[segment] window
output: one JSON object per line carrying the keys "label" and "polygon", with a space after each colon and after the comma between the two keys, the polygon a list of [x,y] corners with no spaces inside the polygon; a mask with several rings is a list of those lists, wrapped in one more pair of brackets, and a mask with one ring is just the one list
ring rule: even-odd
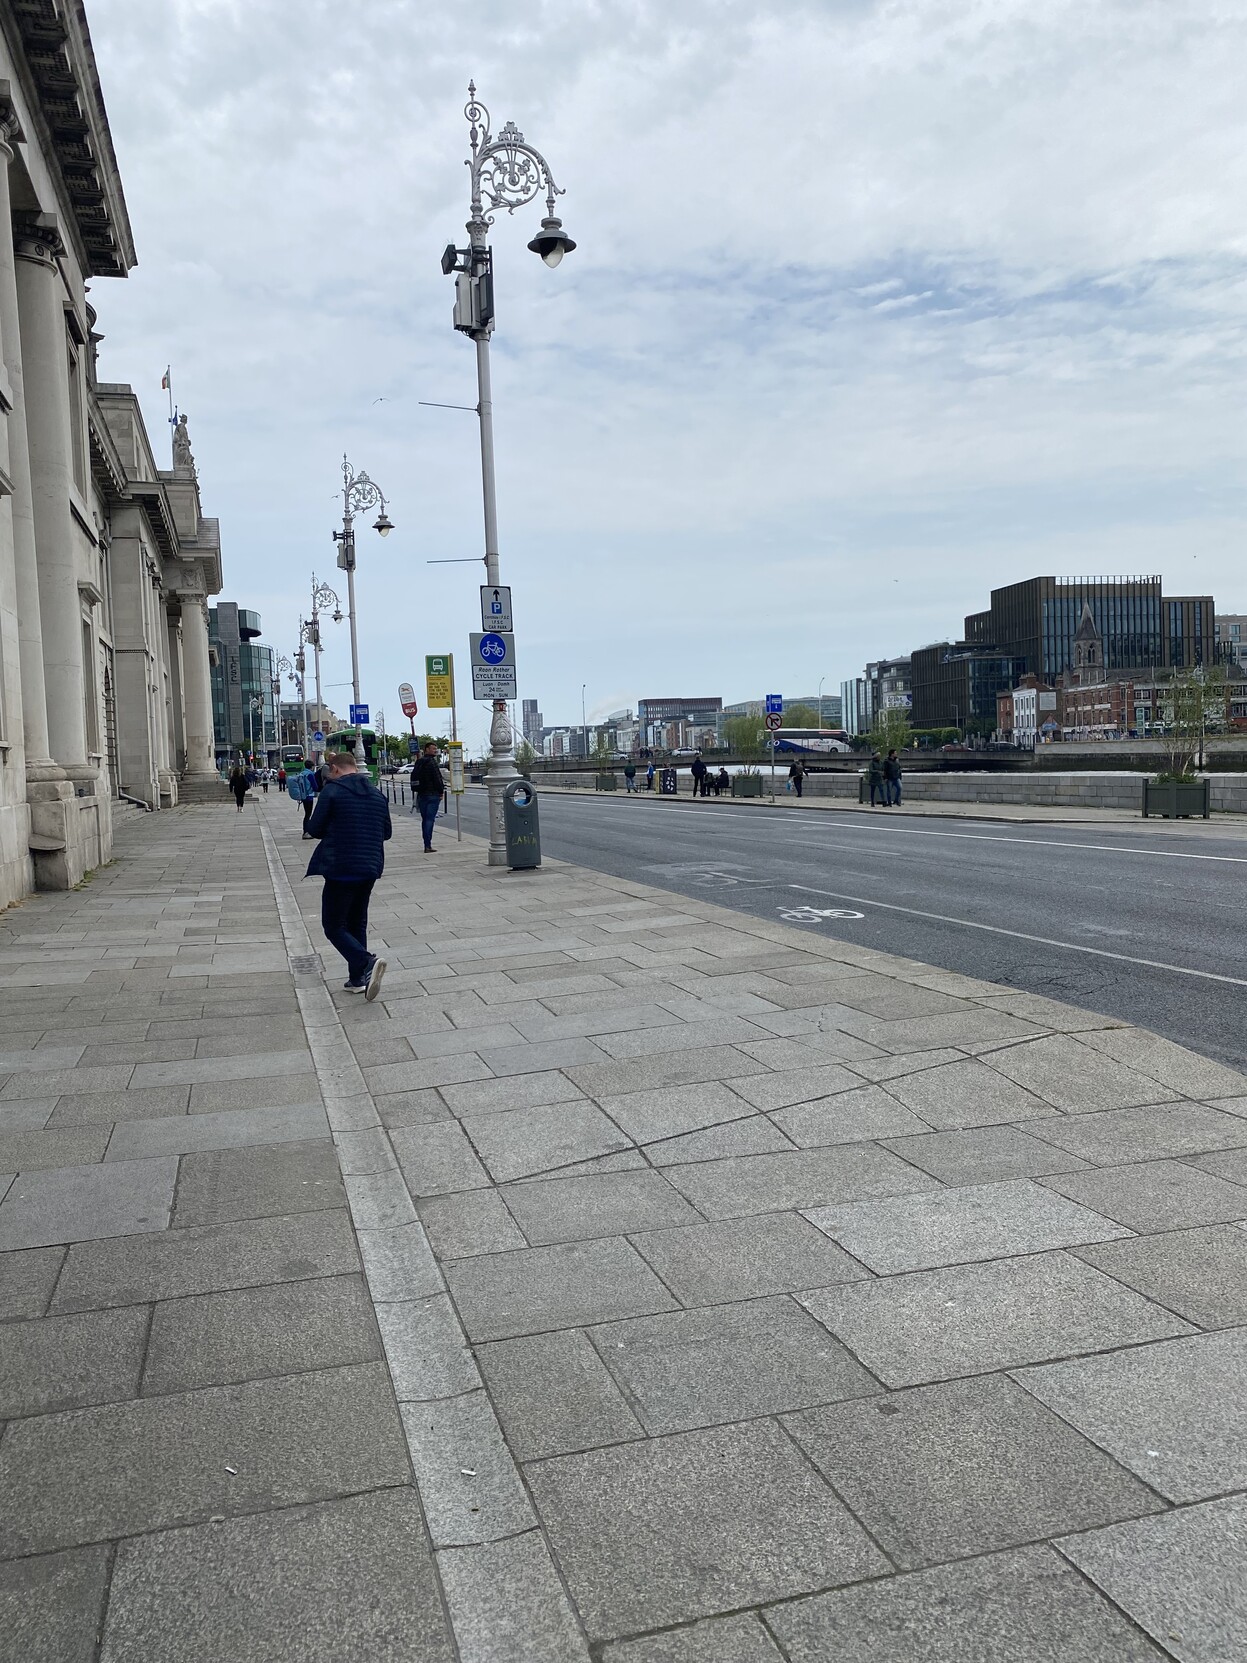
{"label": "window", "polygon": [[82,616],[83,673],[85,712],[86,749],[89,756],[97,756],[101,754],[97,692],[96,661],[96,639],[91,616]]}
{"label": "window", "polygon": [[71,338],[67,336],[66,347],[70,418],[70,443],[73,481],[81,495],[86,493],[85,431],[83,397],[79,356]]}

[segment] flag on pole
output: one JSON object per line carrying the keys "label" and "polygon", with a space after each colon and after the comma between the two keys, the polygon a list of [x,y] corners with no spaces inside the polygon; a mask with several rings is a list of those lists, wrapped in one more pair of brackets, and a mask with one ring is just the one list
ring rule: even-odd
{"label": "flag on pole", "polygon": [[161,390],[169,390],[171,383],[170,370],[168,366],[162,379],[161,386]]}

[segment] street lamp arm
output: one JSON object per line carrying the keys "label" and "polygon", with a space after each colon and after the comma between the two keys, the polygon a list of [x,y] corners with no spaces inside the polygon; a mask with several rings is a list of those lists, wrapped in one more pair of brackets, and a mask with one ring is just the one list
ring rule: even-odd
{"label": "street lamp arm", "polygon": [[553,217],[556,197],[566,192],[555,184],[549,164],[541,153],[527,141],[513,122],[506,122],[495,139],[491,132],[489,111],[477,98],[474,83],[469,83],[469,99],[463,111],[470,125],[471,158],[464,163],[470,168],[472,225],[485,228],[493,223],[492,214],[485,214],[485,200],[492,211],[504,208],[511,214],[544,193],[548,214]]}
{"label": "street lamp arm", "polygon": [[379,486],[362,470],[357,474],[353,474],[348,460],[344,454],[342,468],[343,476],[344,516],[348,531],[354,514],[378,505],[384,511],[386,507],[386,500]]}

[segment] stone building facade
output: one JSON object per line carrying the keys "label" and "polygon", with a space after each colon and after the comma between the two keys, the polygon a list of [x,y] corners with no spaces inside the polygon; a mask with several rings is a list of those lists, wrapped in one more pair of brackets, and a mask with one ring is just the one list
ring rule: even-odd
{"label": "stone building facade", "polygon": [[218,527],[202,516],[197,478],[184,424],[175,443],[173,468],[158,468],[131,388],[96,381],[96,313],[87,296],[92,279],[125,276],[136,262],[131,232],[83,8],[56,0],[0,0],[0,907],[37,888],[69,887],[110,855],[114,811],[129,797],[154,810],[214,777],[206,604],[221,583]]}

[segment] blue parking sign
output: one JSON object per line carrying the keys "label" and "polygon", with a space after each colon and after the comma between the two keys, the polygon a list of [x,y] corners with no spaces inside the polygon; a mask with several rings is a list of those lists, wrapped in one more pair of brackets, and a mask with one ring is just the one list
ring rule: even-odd
{"label": "blue parking sign", "polygon": [[366,726],[369,722],[369,707],[366,703],[357,705],[351,704],[349,719],[351,726]]}

